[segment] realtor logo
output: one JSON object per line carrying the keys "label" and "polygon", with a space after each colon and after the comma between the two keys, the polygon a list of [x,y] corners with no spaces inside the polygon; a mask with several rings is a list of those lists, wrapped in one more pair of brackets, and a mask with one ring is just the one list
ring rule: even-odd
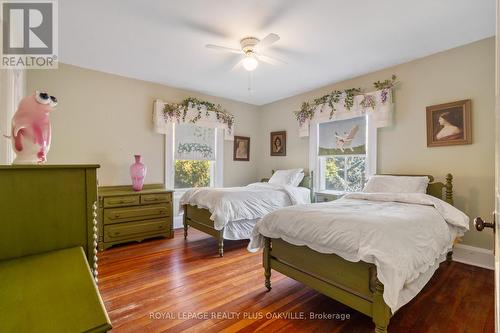
{"label": "realtor logo", "polygon": [[1,2],[2,14],[2,56],[0,68],[57,68],[57,4],[54,0],[38,1],[30,1],[30,2],[15,0]]}

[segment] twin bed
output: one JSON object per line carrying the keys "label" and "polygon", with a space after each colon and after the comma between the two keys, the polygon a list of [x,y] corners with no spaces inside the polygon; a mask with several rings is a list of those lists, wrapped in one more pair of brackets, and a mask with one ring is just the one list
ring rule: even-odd
{"label": "twin bed", "polygon": [[250,239],[252,231],[257,221],[265,215],[278,209],[293,205],[310,203],[312,195],[312,175],[304,173],[303,169],[291,169],[274,171],[272,177],[259,183],[254,183],[244,187],[222,188],[198,188],[189,190],[180,198],[180,205],[184,212],[183,220],[185,240],[188,235],[188,228],[192,227],[214,237],[218,240],[218,248],[219,256],[222,257],[224,252],[224,240],[235,240]]}
{"label": "twin bed", "polygon": [[[300,202],[291,199],[286,208],[274,209],[268,213],[253,226],[248,246],[249,251],[263,250],[263,262],[266,288],[271,291],[271,270],[275,270],[304,284],[372,318],[375,325],[375,332],[386,332],[392,314],[418,294],[442,262],[447,258],[451,261],[451,252],[454,241],[468,230],[469,218],[453,206],[452,175],[448,174],[445,182],[435,182],[433,176],[376,176],[370,179],[363,193],[351,193],[334,202],[310,204],[306,201]],[[220,216],[212,210],[192,206],[185,202],[185,230],[191,226],[218,237],[220,255],[223,250],[224,229],[229,228],[227,222],[223,229],[212,219],[219,220]],[[231,204],[230,196],[222,196],[223,206]],[[284,188],[277,191],[288,193]]]}
{"label": "twin bed", "polygon": [[386,332],[392,314],[418,294],[445,258],[451,259],[451,252],[454,241],[468,229],[469,218],[453,206],[452,176],[447,174],[446,183],[436,182],[430,177],[424,193],[410,193],[378,192],[349,194],[334,202],[299,206],[282,209],[265,216],[255,227],[249,250],[254,251],[263,247],[263,262],[266,288],[271,291],[271,269],[275,270],[296,280],[372,318],[375,325],[375,332]]}

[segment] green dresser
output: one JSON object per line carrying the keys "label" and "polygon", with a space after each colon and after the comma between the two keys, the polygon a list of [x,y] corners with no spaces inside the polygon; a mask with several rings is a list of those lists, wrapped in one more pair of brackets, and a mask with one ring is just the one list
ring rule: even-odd
{"label": "green dresser", "polygon": [[173,191],[165,189],[163,184],[153,184],[149,185],[145,185],[142,191],[133,191],[132,186],[115,186],[99,187],[99,249],[103,250],[117,244],[133,241],[141,241],[148,238],[157,237],[173,238],[173,201],[172,197]]}
{"label": "green dresser", "polygon": [[0,332],[10,333],[49,332],[53,333],[80,332],[105,332],[112,328],[96,285],[97,277],[97,242],[98,238],[97,217],[97,165],[0,165],[0,284]]}
{"label": "green dresser", "polygon": [[0,260],[8,259],[60,249],[78,246],[82,246],[92,270],[97,270],[96,246],[94,224],[94,204],[97,200],[97,171],[98,165],[0,165],[0,223],[1,227],[0,238]]}

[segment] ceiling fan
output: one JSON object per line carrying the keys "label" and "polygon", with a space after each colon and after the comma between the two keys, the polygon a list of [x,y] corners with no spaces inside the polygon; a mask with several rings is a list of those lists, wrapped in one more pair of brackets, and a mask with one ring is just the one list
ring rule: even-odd
{"label": "ceiling fan", "polygon": [[258,66],[260,61],[273,65],[286,64],[285,61],[272,57],[263,54],[262,51],[276,42],[281,38],[276,33],[270,33],[261,40],[255,37],[246,37],[240,40],[241,49],[232,48],[210,44],[207,44],[206,47],[211,49],[243,55],[243,57],[233,68],[233,70],[241,66],[246,70],[250,72],[255,70]]}

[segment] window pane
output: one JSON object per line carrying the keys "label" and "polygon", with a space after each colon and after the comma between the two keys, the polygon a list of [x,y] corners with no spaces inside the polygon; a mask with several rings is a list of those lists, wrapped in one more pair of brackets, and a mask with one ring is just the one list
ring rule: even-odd
{"label": "window pane", "polygon": [[346,158],[346,191],[353,192],[362,190],[365,182],[365,170],[366,160],[365,156],[352,156]]}
{"label": "window pane", "polygon": [[331,158],[326,158],[325,165],[325,187],[327,190],[331,190],[344,191],[344,157],[335,158],[329,157]]}
{"label": "window pane", "polygon": [[365,156],[335,156],[326,158],[325,163],[325,168],[324,172],[325,178],[325,188],[328,190],[344,191],[353,192],[362,190],[365,180],[365,163],[366,159]]}
{"label": "window pane", "polygon": [[206,187],[210,186],[210,161],[206,160],[175,160],[175,173],[174,177],[175,181],[174,188],[185,188],[202,187]]}

